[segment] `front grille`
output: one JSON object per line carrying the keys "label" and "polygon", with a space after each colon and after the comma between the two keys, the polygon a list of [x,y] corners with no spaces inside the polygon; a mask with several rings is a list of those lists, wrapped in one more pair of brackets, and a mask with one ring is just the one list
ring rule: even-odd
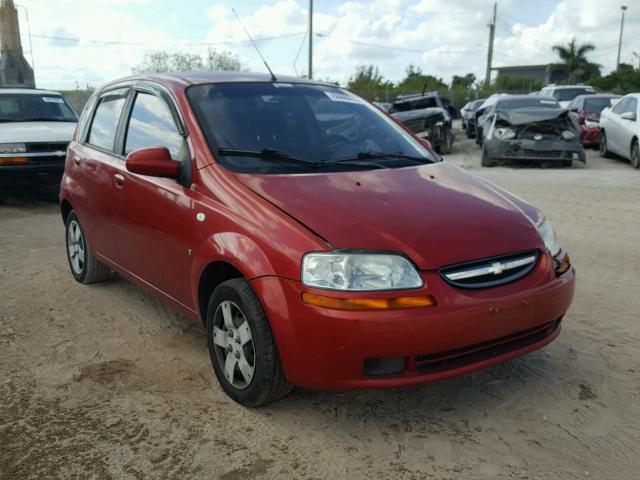
{"label": "front grille", "polygon": [[496,339],[466,347],[445,352],[418,355],[414,358],[415,364],[415,370],[421,373],[436,373],[462,367],[521,349],[539,342],[552,335],[559,327],[561,322],[560,318],[552,322]]}
{"label": "front grille", "polygon": [[56,143],[30,143],[26,144],[26,149],[28,153],[38,153],[49,152],[66,151],[69,142],[58,142]]}
{"label": "front grille", "polygon": [[535,267],[539,252],[535,250],[508,255],[488,258],[444,267],[440,269],[440,275],[450,284],[462,288],[488,288],[512,282],[525,276]]}
{"label": "front grille", "polygon": [[542,150],[526,149],[522,149],[522,156],[528,157],[543,158],[558,158],[563,156],[563,151],[559,150]]}

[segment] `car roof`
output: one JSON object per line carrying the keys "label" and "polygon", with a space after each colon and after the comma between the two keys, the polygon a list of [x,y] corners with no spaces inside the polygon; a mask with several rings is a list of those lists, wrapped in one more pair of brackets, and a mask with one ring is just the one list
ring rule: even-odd
{"label": "car roof", "polygon": [[[545,101],[549,100],[548,98],[544,97],[540,99],[530,95],[528,94],[500,94],[498,98],[497,99],[498,101],[503,100],[525,99],[530,100],[545,100]],[[550,98],[554,101],[556,99]]]}
{"label": "car roof", "polygon": [[[200,72],[172,72],[129,76],[109,82],[100,89],[124,83],[138,81],[150,81],[159,83],[167,86],[174,85],[181,85],[185,87],[193,85],[217,83],[240,83],[263,82],[273,82],[271,75],[267,73],[238,72],[202,71]],[[325,85],[336,86],[325,82],[307,79],[293,76],[282,75],[276,74],[276,83],[301,83],[313,85]]]}
{"label": "car roof", "polygon": [[0,95],[5,94],[22,94],[45,95],[61,95],[61,93],[59,92],[47,90],[38,89],[18,88],[8,88],[0,87]]}

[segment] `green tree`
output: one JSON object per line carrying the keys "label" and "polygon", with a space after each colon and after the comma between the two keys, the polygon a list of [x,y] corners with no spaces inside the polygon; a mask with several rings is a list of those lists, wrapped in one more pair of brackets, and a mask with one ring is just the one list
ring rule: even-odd
{"label": "green tree", "polygon": [[134,74],[172,72],[197,71],[207,70],[214,71],[238,71],[242,70],[241,62],[237,56],[229,52],[219,52],[213,48],[209,48],[204,58],[198,54],[183,52],[179,52],[171,54],[165,51],[161,51],[145,54],[143,62],[132,69]]}
{"label": "green tree", "polygon": [[558,64],[568,75],[568,83],[575,83],[578,79],[585,81],[600,74],[600,69],[598,65],[590,62],[587,58],[587,54],[595,50],[595,45],[588,43],[578,45],[574,37],[567,45],[557,44],[551,48],[561,59],[562,63]]}
{"label": "green tree", "polygon": [[470,88],[476,82],[476,77],[473,73],[469,73],[463,76],[454,75],[452,79],[452,88],[460,87],[465,88]]}
{"label": "green tree", "polygon": [[442,91],[447,90],[447,86],[442,79],[431,75],[424,75],[421,68],[410,64],[406,71],[406,77],[398,84],[397,88],[400,93],[406,94],[422,92],[423,88],[427,91]]}
{"label": "green tree", "polygon": [[355,74],[349,78],[347,85],[348,89],[370,100],[375,100],[384,96],[387,88],[392,86],[391,82],[386,81],[379,71],[378,67],[373,65],[357,65]]}
{"label": "green tree", "polygon": [[593,87],[600,91],[613,92],[621,94],[640,91],[640,70],[634,68],[632,65],[621,63],[617,71],[613,71],[608,75],[600,77],[594,78],[588,82]]}

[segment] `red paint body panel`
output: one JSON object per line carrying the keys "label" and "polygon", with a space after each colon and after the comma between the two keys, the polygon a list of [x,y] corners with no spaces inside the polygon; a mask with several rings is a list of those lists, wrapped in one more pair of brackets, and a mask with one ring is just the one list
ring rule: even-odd
{"label": "red paint body panel", "polygon": [[[128,171],[123,158],[79,143],[77,135],[70,147],[59,197],[74,208],[96,255],[114,270],[164,299],[189,317],[201,319],[198,287],[203,271],[214,262],[230,263],[250,281],[267,314],[289,382],[315,388],[388,387],[431,381],[478,369],[541,347],[559,334],[559,328],[535,342],[438,372],[422,373],[412,368],[417,355],[452,351],[507,337],[561,319],[571,303],[575,281],[573,269],[557,278],[550,254],[542,252],[533,271],[521,279],[501,287],[473,290],[456,289],[444,281],[436,269],[449,264],[526,250],[545,250],[534,225],[542,218],[536,208],[493,185],[447,163],[393,169],[305,175],[260,175],[232,173],[215,161],[184,93],[190,82],[213,82],[218,74],[194,74],[186,80],[175,76],[144,77],[169,89],[185,123],[192,166],[192,185],[188,188],[169,178],[152,177]],[[311,251],[326,251],[335,248],[373,249],[402,252],[418,267],[425,284],[420,290],[371,293],[330,293],[347,297],[384,297],[428,294],[437,298],[437,307],[382,312],[344,312],[308,306],[301,301],[302,292],[328,293],[304,287],[300,281],[302,256]],[[365,358],[406,357],[408,370],[392,378],[368,378],[362,373]],[[238,81],[255,81],[255,77],[239,75]]]}

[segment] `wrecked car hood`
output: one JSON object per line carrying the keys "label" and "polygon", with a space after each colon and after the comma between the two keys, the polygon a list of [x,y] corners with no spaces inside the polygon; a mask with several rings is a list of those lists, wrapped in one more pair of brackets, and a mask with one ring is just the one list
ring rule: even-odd
{"label": "wrecked car hood", "polygon": [[555,119],[560,119],[569,116],[569,111],[565,109],[558,109],[544,108],[530,107],[528,108],[524,108],[509,110],[496,110],[496,115],[498,119],[503,120],[515,126]]}
{"label": "wrecked car hood", "polygon": [[409,256],[421,270],[435,270],[445,265],[521,251],[544,248],[534,225],[540,218],[539,210],[503,190],[447,162],[440,162],[423,166],[363,171],[290,175],[270,174],[235,174],[241,183],[324,238],[335,248],[343,248],[402,252]]}
{"label": "wrecked car hood", "polygon": [[395,112],[391,114],[394,118],[403,123],[409,121],[417,119],[423,119],[435,117],[440,116],[444,116],[445,112],[444,108],[436,107],[430,107],[432,108],[419,109],[401,112]]}

